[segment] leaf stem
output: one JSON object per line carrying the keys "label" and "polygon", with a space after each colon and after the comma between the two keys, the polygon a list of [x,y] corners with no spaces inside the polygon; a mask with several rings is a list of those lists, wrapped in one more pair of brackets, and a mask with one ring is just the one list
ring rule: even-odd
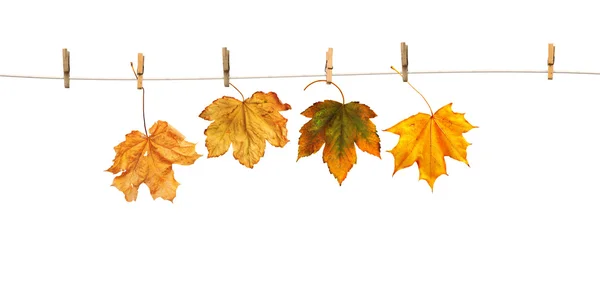
{"label": "leaf stem", "polygon": [[244,96],[240,90],[235,86],[231,83],[228,84],[237,90],[237,92],[241,95],[242,99],[243,102],[245,100]]}
{"label": "leaf stem", "polygon": [[[142,89],[142,112],[143,118],[144,130],[147,137],[148,135],[147,129],[146,125],[145,110],[145,90],[143,86]],[[138,76],[133,65],[133,62],[130,62],[131,67],[136,78],[137,80]]]}
{"label": "leaf stem", "polygon": [[[340,87],[333,82],[331,82],[339,91],[342,97],[342,103],[345,104],[345,97]],[[328,82],[325,80],[315,80],[307,85],[304,89],[304,91],[311,85],[317,82]]]}
{"label": "leaf stem", "polygon": [[[421,96],[426,103],[430,110],[432,117],[434,114],[430,105],[426,99],[411,83],[407,81],[408,85]],[[401,75],[401,72],[400,72],[393,66],[390,67],[399,74]]]}

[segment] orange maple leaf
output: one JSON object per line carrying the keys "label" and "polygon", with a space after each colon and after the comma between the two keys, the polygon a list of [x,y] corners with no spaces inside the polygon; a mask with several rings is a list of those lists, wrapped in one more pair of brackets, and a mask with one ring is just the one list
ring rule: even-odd
{"label": "orange maple leaf", "polygon": [[447,175],[444,156],[448,156],[454,159],[462,162],[468,165],[466,148],[470,145],[462,135],[472,129],[477,127],[470,124],[464,117],[464,113],[456,113],[451,110],[452,102],[434,112],[433,116],[423,113],[419,113],[408,118],[385,130],[386,131],[400,135],[400,139],[395,147],[389,151],[394,157],[395,162],[393,175],[399,170],[411,166],[417,161],[420,174],[419,180],[422,179],[426,180],[433,191],[434,183],[439,176],[443,174]]}
{"label": "orange maple leaf", "polygon": [[181,133],[164,121],[157,121],[150,129],[150,138],[138,131],[133,131],[126,135],[126,139],[114,148],[116,154],[113,165],[105,171],[115,174],[123,172],[114,178],[112,185],[124,193],[125,199],[129,202],[136,200],[140,184],[145,183],[149,188],[153,199],[159,197],[172,202],[176,195],[176,190],[180,184],[175,180],[172,164],[191,165],[201,156],[195,150],[195,144],[184,140],[185,138]]}
{"label": "orange maple leaf", "polygon": [[337,180],[340,186],[353,166],[357,161],[355,143],[361,150],[380,158],[380,140],[374,124],[370,119],[376,117],[375,113],[366,105],[357,102],[341,103],[331,100],[315,103],[300,114],[312,119],[300,129],[301,135],[299,139],[298,160],[302,157],[311,155],[319,151],[321,147],[325,144],[323,152],[323,162],[327,163],[329,170]]}
{"label": "orange maple leaf", "polygon": [[284,147],[288,142],[286,125],[287,119],[278,112],[291,109],[290,105],[282,103],[274,92],[256,92],[249,98],[241,101],[232,97],[225,96],[216,100],[204,109],[199,116],[206,120],[213,121],[204,132],[207,137],[205,143],[208,150],[208,158],[221,156],[227,152],[233,144],[233,157],[243,165],[251,169],[264,155],[267,140],[274,147]]}

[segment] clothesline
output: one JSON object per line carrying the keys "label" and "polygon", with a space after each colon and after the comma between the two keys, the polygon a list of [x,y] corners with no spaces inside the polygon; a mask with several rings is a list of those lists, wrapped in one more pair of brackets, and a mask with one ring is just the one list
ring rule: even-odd
{"label": "clothesline", "polygon": [[[435,74],[511,74],[509,73],[518,74],[546,74],[548,70],[463,70],[451,70],[447,71],[409,71],[408,75]],[[301,74],[299,75],[281,75],[259,76],[230,76],[230,79],[274,79],[297,78],[323,77],[325,74]],[[214,77],[198,77],[160,78],[144,77],[144,81],[168,81],[199,80],[223,80],[222,76]],[[136,80],[136,78],[112,78],[90,77],[70,77],[71,80],[104,81],[127,81]],[[42,76],[16,75],[0,74],[0,77],[9,78],[34,79],[64,79],[64,76]],[[398,75],[394,72],[372,72],[368,73],[341,73],[333,74],[333,76],[370,76],[393,75]],[[600,72],[563,71],[554,71],[555,74],[595,75],[600,75]]]}

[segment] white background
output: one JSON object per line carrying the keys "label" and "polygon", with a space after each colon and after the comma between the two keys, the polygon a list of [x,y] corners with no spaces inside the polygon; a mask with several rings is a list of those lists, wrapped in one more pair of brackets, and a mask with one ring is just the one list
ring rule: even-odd
{"label": "white background", "polygon": [[543,74],[409,75],[409,79],[428,99],[434,110],[453,101],[453,109],[479,128],[467,132],[469,167],[447,158],[448,176],[438,177],[433,194],[425,181],[419,181],[416,164],[393,175],[393,158],[389,151],[399,138],[383,130],[418,112],[429,112],[423,100],[398,76],[335,77],[335,73],[389,71],[389,65],[400,66],[400,41],[408,42],[410,71],[495,69],[502,70],[546,70],[547,43],[556,43],[556,71],[600,71],[597,10],[591,1],[411,1],[295,1],[210,1],[187,3],[176,1],[7,1],[0,5],[0,74],[62,76],[61,48],[70,48],[72,77],[133,77],[129,64],[142,51],[146,57],[145,77],[217,77],[222,75],[221,46],[231,49],[231,76],[322,74],[327,47],[334,47],[334,80],[344,90],[347,100],[368,104],[379,116],[373,119],[381,138],[382,159],[358,151],[358,162],[340,188],[321,160],[321,152],[296,162],[298,131],[308,119],[299,114],[311,104],[324,99],[341,99],[335,88],[321,83],[301,91],[312,79],[231,80],[248,97],[255,91],[273,91],[293,108],[286,113],[289,143],[282,149],[267,145],[266,154],[252,170],[242,166],[228,153],[222,157],[207,159],[203,132],[209,123],[197,116],[212,101],[225,95],[239,97],[233,88],[224,88],[222,80],[203,81],[145,82],[148,128],[157,120],[165,120],[185,135],[203,156],[190,166],[173,166],[180,185],[174,202],[152,199],[146,186],[142,185],[136,202],[127,203],[122,193],[110,185],[114,176],[106,171],[115,156],[113,149],[131,130],[142,130],[141,93],[135,82],[71,81],[71,89],[64,89],[62,80],[0,79],[0,176],[0,281],[599,281],[600,273],[598,157],[598,103],[600,76],[556,74],[552,82]]}

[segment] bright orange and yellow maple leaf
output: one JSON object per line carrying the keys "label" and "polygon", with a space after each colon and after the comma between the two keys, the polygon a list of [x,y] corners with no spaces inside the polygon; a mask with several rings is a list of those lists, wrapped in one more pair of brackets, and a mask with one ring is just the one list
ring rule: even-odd
{"label": "bright orange and yellow maple leaf", "polygon": [[123,172],[114,178],[112,185],[124,193],[126,201],[136,201],[139,185],[144,182],[149,188],[153,198],[161,197],[172,202],[176,195],[176,190],[180,184],[175,180],[172,164],[191,165],[201,156],[195,150],[195,144],[184,140],[184,136],[166,122],[158,120],[150,129],[150,138],[138,131],[133,131],[127,135],[125,140],[114,148],[116,155],[112,165],[107,171],[115,174]]}
{"label": "bright orange and yellow maple leaf", "polygon": [[298,159],[314,154],[325,144],[323,155],[323,162],[327,164],[330,171],[341,185],[350,170],[357,161],[355,143],[361,150],[380,158],[380,140],[374,124],[370,119],[376,117],[375,113],[366,105],[357,102],[341,103],[331,100],[315,103],[300,114],[312,119],[302,126],[299,140]]}
{"label": "bright orange and yellow maple leaf", "polygon": [[425,179],[433,191],[434,183],[439,176],[443,174],[447,175],[444,156],[448,156],[454,159],[462,162],[468,165],[466,148],[471,144],[466,141],[462,134],[467,132],[472,129],[477,127],[470,124],[464,117],[464,113],[456,113],[451,110],[452,102],[434,112],[433,116],[423,113],[419,113],[408,118],[385,130],[386,131],[400,135],[400,139],[395,147],[389,151],[394,157],[395,162],[394,167],[394,174],[401,169],[412,166],[415,162],[418,164],[420,175],[419,179]]}
{"label": "bright orange and yellow maple leaf", "polygon": [[276,147],[284,147],[288,142],[286,125],[287,119],[278,112],[291,109],[290,105],[282,103],[274,92],[255,92],[251,97],[242,101],[226,96],[218,99],[204,109],[199,116],[206,120],[213,121],[204,132],[207,137],[205,142],[209,153],[208,158],[217,157],[226,153],[231,145],[233,145],[233,155],[242,165],[251,168],[264,156],[266,141]]}

